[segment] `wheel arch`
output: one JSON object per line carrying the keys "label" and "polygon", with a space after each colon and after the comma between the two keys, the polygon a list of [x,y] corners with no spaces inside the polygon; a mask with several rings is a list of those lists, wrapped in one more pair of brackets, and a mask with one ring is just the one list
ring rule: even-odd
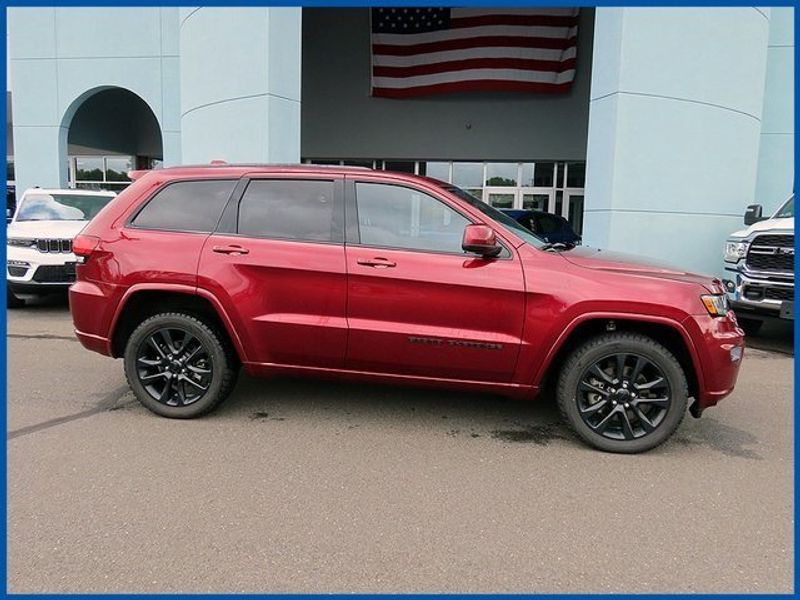
{"label": "wheel arch", "polygon": [[244,347],[226,311],[217,298],[208,291],[195,288],[191,286],[176,285],[144,284],[130,287],[122,298],[113,317],[110,329],[109,348],[112,357],[117,358],[123,355],[126,343],[136,326],[150,316],[163,312],[184,312],[208,321],[224,335],[235,351],[238,359],[243,363],[247,360]]}
{"label": "wheel arch", "polygon": [[597,335],[610,331],[628,331],[644,334],[665,346],[678,360],[686,375],[690,396],[696,398],[703,387],[703,375],[699,356],[690,335],[680,323],[669,318],[625,313],[588,313],[575,318],[558,337],[543,362],[536,376],[540,388],[551,386],[557,378],[560,366],[568,354],[586,340]]}

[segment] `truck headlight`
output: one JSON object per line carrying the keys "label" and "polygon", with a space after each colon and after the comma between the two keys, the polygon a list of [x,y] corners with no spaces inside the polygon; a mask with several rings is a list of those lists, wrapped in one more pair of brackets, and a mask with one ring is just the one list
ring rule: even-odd
{"label": "truck headlight", "polygon": [[36,247],[36,239],[20,238],[7,238],[7,246],[18,247],[26,247],[24,248]]}
{"label": "truck headlight", "polygon": [[749,242],[743,241],[728,241],[725,245],[725,253],[724,258],[725,262],[737,262],[746,256],[749,245]]}
{"label": "truck headlight", "polygon": [[714,317],[726,317],[730,309],[727,295],[723,294],[718,295],[702,295],[701,299],[709,314]]}

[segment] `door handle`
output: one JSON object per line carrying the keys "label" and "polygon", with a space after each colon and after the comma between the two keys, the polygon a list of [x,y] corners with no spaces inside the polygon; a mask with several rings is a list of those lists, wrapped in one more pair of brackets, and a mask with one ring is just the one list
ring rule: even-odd
{"label": "door handle", "polygon": [[357,264],[376,268],[388,268],[395,267],[396,263],[385,258],[379,257],[369,259],[357,259]]}
{"label": "door handle", "polygon": [[212,251],[216,253],[235,255],[241,255],[248,254],[249,250],[241,246],[237,245],[230,245],[226,246],[213,246]]}

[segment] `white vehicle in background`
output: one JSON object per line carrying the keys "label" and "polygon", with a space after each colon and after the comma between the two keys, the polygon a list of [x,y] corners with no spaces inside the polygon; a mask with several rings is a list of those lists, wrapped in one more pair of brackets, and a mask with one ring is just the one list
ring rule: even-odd
{"label": "white vehicle in background", "polygon": [[762,205],[749,205],[743,221],[748,228],[732,233],[725,245],[725,265],[726,277],[724,281],[730,302],[742,327],[750,333],[755,333],[761,325],[764,317],[794,318],[794,194],[792,194],[771,218],[762,218]]}
{"label": "white vehicle in background", "polygon": [[22,307],[26,301],[19,295],[43,295],[65,291],[74,282],[76,257],[72,252],[72,240],[83,228],[116,194],[104,191],[67,190],[33,188],[25,191],[17,206],[13,217],[7,226],[7,303],[10,308]]}

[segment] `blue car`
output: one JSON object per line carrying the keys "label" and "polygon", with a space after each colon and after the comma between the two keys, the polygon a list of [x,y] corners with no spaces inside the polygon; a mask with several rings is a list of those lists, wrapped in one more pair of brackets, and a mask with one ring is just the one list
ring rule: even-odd
{"label": "blue car", "polygon": [[542,211],[511,209],[500,209],[506,214],[531,231],[549,243],[561,243],[572,246],[581,244],[581,236],[575,233],[567,219],[554,214]]}

